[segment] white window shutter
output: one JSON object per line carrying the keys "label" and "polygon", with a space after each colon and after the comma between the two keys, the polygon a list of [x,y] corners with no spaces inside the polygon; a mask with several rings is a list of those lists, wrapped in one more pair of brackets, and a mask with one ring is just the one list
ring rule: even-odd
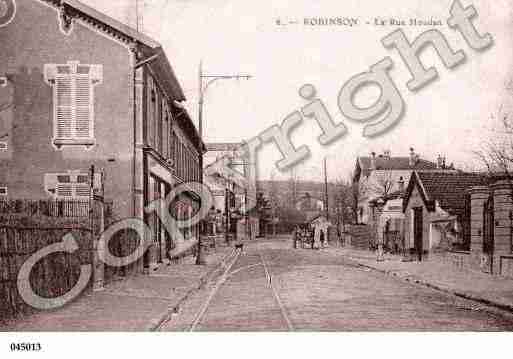
{"label": "white window shutter", "polygon": [[70,198],[73,197],[73,185],[70,183],[59,183],[56,188],[56,196],[62,198],[62,197],[66,198]]}
{"label": "white window shutter", "polygon": [[56,139],[65,139],[72,138],[74,133],[73,128],[73,80],[68,76],[57,76],[55,80],[56,102],[55,108],[56,114]]}
{"label": "white window shutter", "polygon": [[93,137],[93,126],[92,115],[93,111],[92,94],[92,83],[88,76],[76,76],[75,83],[75,96],[74,100],[75,106],[75,137],[80,139],[85,138],[85,139]]}
{"label": "white window shutter", "polygon": [[54,86],[54,110],[55,114],[54,121],[54,143],[59,147],[64,144],[83,144],[87,146],[94,144],[94,86],[102,81],[103,77],[103,69],[102,65],[81,65],[76,61],[61,65],[55,64],[45,65],[45,79],[49,84]]}
{"label": "white window shutter", "polygon": [[90,194],[90,185],[88,184],[77,184],[75,188],[76,192],[76,197],[79,198],[89,198]]}

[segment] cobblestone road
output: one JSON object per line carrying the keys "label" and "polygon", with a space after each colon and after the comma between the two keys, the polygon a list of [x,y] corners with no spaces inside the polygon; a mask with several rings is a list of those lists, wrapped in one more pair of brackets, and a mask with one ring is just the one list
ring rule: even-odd
{"label": "cobblestone road", "polygon": [[292,250],[290,241],[279,240],[257,241],[247,246],[245,253],[237,257],[226,273],[190,299],[173,319],[163,326],[161,330],[180,331],[184,330],[207,331],[375,331],[379,330],[392,331],[404,330],[429,331],[513,331],[513,316],[475,303],[430,289],[405,282],[383,274],[360,267],[355,263],[329,250]]}

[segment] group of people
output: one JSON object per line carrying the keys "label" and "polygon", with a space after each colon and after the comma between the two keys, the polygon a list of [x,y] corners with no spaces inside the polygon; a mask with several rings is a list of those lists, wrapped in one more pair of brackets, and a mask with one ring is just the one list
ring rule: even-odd
{"label": "group of people", "polygon": [[292,235],[293,244],[293,248],[298,248],[298,241],[302,249],[306,245],[310,245],[311,249],[318,248],[325,248],[327,244],[327,238],[324,230],[320,228],[316,228],[307,224],[305,225],[297,225],[294,229]]}

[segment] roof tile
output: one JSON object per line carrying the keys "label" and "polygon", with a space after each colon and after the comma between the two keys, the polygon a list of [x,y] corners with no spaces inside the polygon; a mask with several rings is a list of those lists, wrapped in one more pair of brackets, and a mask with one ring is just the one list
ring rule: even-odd
{"label": "roof tile", "polygon": [[[437,165],[430,161],[419,159],[414,166],[410,166],[410,157],[393,157],[387,158],[378,156],[375,158],[376,162],[376,169],[379,170],[437,170]],[[359,157],[362,165],[362,170],[369,170],[371,166],[371,157]]]}
{"label": "roof tile", "polygon": [[487,181],[487,177],[481,174],[458,172],[460,173],[428,172],[418,172],[419,177],[425,190],[429,200],[436,200],[444,210],[452,214],[456,214],[461,213],[465,206],[465,196],[467,190],[474,186],[485,185]]}

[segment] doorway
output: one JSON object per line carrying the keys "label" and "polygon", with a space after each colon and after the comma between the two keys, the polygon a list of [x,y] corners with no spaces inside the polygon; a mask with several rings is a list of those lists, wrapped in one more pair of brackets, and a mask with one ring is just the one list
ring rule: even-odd
{"label": "doorway", "polygon": [[488,200],[485,202],[483,214],[483,247],[482,249],[483,253],[482,266],[484,271],[488,273],[493,274],[493,267],[494,245],[494,228],[495,224],[494,215],[494,207],[493,196],[490,196]]}
{"label": "doorway", "polygon": [[413,224],[414,246],[414,250],[417,255],[418,260],[422,262],[423,248],[423,207],[417,207],[413,209],[414,213],[413,220]]}

